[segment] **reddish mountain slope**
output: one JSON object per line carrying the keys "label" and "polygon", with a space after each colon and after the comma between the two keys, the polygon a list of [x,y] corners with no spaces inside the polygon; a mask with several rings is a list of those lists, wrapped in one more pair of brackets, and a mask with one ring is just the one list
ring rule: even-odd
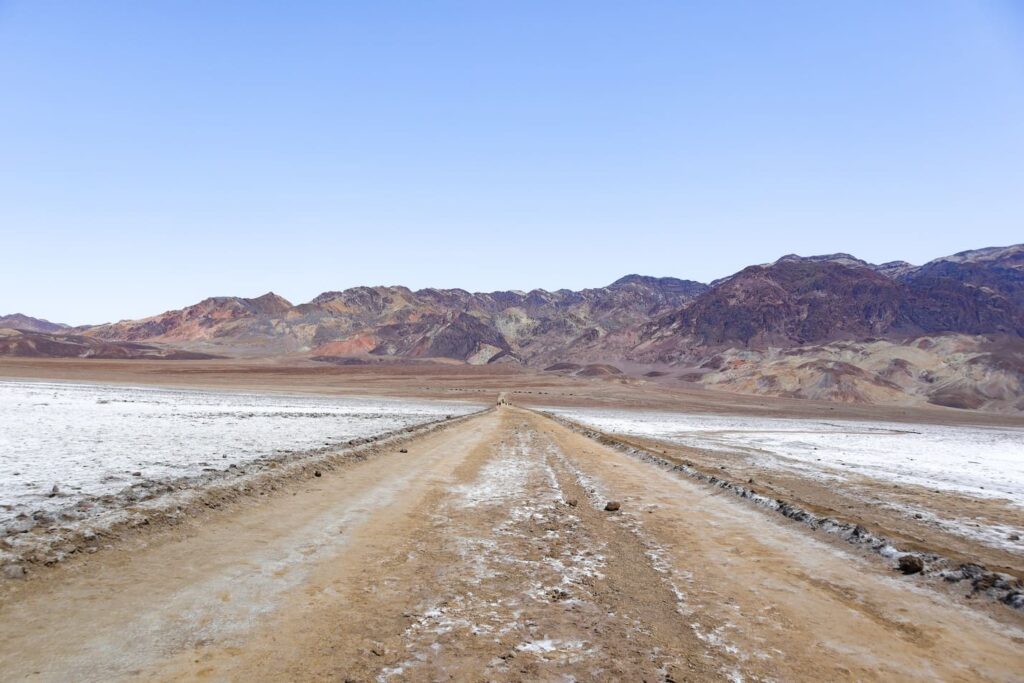
{"label": "reddish mountain slope", "polygon": [[404,287],[361,287],[321,294],[308,303],[294,306],[272,293],[256,299],[225,297],[208,299],[193,306],[138,321],[127,321],[87,329],[86,334],[109,340],[152,340],[196,348],[260,354],[298,352],[330,357],[362,353],[415,358],[444,358],[479,363],[505,359],[534,360],[570,354],[578,343],[594,343],[612,333],[636,327],[654,316],[672,311],[707,288],[703,284],[669,278],[655,278],[632,275],[603,288],[581,290],[473,293],[462,290],[427,289],[414,292]]}
{"label": "reddish mountain slope", "polygon": [[[1024,245],[961,252],[917,267],[899,260],[876,266],[845,253],[806,257],[787,255],[770,264],[748,267],[709,286],[686,280],[629,275],[605,287],[581,290],[473,293],[459,289],[410,289],[403,287],[360,287],[326,293],[297,306],[272,293],[257,298],[217,297],[146,319],[75,329],[76,335],[9,333],[0,354],[73,355],[168,353],[167,347],[226,355],[266,355],[296,354],[338,362],[369,356],[457,361],[472,363],[517,362],[540,368],[571,367],[574,374],[613,377],[610,367],[658,381],[686,381],[749,392],[850,401],[898,401],[913,398],[951,406],[1024,410]],[[158,343],[154,350],[140,350],[125,343]],[[15,325],[29,325],[33,320],[19,315]]]}
{"label": "reddish mountain slope", "polygon": [[785,347],[845,339],[904,338],[926,334],[947,333],[1024,335],[1024,270],[1019,266],[1021,247],[981,251],[985,258],[970,258],[963,255],[937,260],[919,268],[884,268],[871,266],[846,255],[804,258],[789,256],[766,266],[751,266],[722,281],[677,310],[642,327],[633,358],[673,362],[701,348],[734,347],[752,348]]}

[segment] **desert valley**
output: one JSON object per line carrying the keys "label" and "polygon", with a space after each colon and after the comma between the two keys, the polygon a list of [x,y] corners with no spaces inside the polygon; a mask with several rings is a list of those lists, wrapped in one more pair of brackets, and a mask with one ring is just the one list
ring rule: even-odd
{"label": "desert valley", "polygon": [[73,328],[20,315],[6,316],[0,343],[0,555],[4,569],[0,656],[11,679],[508,680],[1014,680],[1020,672],[1024,637],[1024,246],[965,252],[918,267],[900,262],[874,266],[844,255],[782,258],[709,284],[632,275],[600,289],[493,293],[370,287],[327,293],[298,306],[270,293],[254,299],[218,297],[147,319]]}
{"label": "desert valley", "polygon": [[864,2],[196,2],[0,2],[0,575],[0,683],[226,682],[251,683],[641,683],[1024,682],[1024,45],[1024,13],[1018,0]]}

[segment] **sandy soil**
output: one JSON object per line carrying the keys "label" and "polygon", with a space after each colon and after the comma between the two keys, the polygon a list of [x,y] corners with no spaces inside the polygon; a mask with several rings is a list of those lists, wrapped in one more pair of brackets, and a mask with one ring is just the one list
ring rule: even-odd
{"label": "sandy soil", "polygon": [[897,484],[867,476],[847,475],[843,481],[825,480],[778,468],[766,469],[753,460],[714,450],[681,446],[664,440],[614,435],[617,440],[654,452],[670,462],[690,465],[699,471],[736,484],[745,485],[764,495],[783,500],[815,514],[851,524],[859,524],[892,541],[902,550],[936,553],[956,563],[979,563],[990,569],[1024,579],[1024,555],[1012,549],[984,542],[984,538],[958,529],[957,524],[969,524],[976,529],[992,529],[1002,538],[1006,534],[997,530],[1005,528],[1024,529],[1024,509],[1004,499],[984,499],[949,491],[939,491],[908,484]]}
{"label": "sandy soil", "polygon": [[0,378],[11,378],[199,388],[236,389],[311,393],[494,401],[504,390],[516,404],[535,406],[575,406],[647,409],[786,417],[821,417],[932,423],[1023,426],[1024,417],[938,407],[874,406],[737,394],[705,389],[681,382],[677,385],[631,378],[578,378],[534,371],[511,365],[478,366],[432,363],[383,363],[371,366],[339,366],[292,358],[197,361],[100,360],[94,359],[44,359],[0,357]]}
{"label": "sandy soil", "polygon": [[[7,680],[568,680],[959,680],[1018,680],[1024,665],[1024,616],[1000,605],[969,609],[948,594],[816,537],[797,524],[766,514],[733,497],[607,448],[533,412],[505,406],[408,442],[408,453],[384,453],[284,488],[258,505],[238,505],[197,525],[169,529],[15,583],[0,606],[0,669]],[[620,512],[603,510],[610,498],[623,503]]]}

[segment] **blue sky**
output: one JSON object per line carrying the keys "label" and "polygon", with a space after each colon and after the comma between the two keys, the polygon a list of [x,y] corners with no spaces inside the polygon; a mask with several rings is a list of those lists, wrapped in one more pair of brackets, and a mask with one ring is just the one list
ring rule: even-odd
{"label": "blue sky", "polygon": [[296,302],[356,284],[400,284],[485,290],[600,286],[630,272],[709,280],[788,253],[847,251],[869,260],[923,261],[967,248],[1024,242],[1024,12],[1020,3],[991,0],[944,2],[365,2],[0,2],[0,314],[17,311],[75,324],[145,316],[221,293],[254,296],[271,289]]}

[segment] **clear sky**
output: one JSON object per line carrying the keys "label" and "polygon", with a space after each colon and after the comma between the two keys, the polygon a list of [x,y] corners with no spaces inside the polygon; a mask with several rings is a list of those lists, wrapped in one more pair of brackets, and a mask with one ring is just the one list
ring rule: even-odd
{"label": "clear sky", "polygon": [[0,314],[16,311],[75,324],[149,315],[212,295],[256,296],[270,289],[298,303],[322,291],[362,284],[399,284],[487,290],[600,286],[630,272],[709,280],[782,255],[846,251],[875,262],[902,259],[918,262],[969,248],[1024,242],[1024,4],[1010,0],[780,2],[676,1],[258,2],[0,0]]}

